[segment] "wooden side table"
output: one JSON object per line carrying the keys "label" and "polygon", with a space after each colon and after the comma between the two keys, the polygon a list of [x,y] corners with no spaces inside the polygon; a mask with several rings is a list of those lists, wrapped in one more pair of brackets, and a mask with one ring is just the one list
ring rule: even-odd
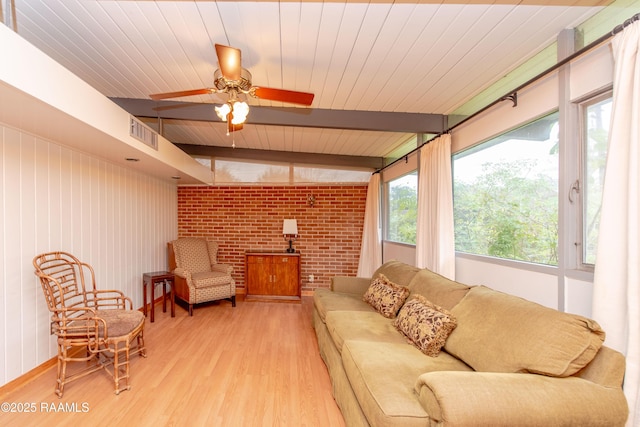
{"label": "wooden side table", "polygon": [[162,284],[163,292],[163,312],[166,312],[166,286],[170,281],[170,287],[171,317],[175,317],[175,295],[174,288],[175,278],[174,274],[166,271],[156,271],[156,272],[143,273],[143,309],[145,317],[147,316],[147,285],[151,284],[151,308],[150,321],[154,323],[154,289],[157,284]]}

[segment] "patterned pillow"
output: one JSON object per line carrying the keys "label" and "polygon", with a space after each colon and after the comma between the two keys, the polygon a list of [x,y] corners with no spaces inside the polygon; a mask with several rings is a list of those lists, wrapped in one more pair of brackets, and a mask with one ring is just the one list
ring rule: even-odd
{"label": "patterned pillow", "polygon": [[457,325],[455,317],[448,311],[432,303],[420,295],[415,295],[403,306],[394,322],[394,326],[407,337],[409,342],[415,346],[428,356],[437,356],[444,345],[449,335]]}
{"label": "patterned pillow", "polygon": [[385,317],[390,318],[394,318],[406,300],[409,295],[409,290],[407,287],[398,285],[388,280],[386,276],[382,274],[373,281],[368,289],[363,296],[363,300],[369,304]]}

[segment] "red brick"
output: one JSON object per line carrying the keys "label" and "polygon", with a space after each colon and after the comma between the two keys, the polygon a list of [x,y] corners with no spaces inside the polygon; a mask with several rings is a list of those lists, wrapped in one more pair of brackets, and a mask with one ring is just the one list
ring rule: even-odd
{"label": "red brick", "polygon": [[[220,246],[220,262],[234,265],[234,277],[239,287],[244,287],[244,253],[248,250],[263,250],[284,251],[288,244],[281,234],[282,220],[286,218],[297,218],[300,237],[293,245],[301,252],[302,291],[306,291],[329,286],[330,277],[337,275],[356,275],[357,269],[366,199],[367,186],[320,186],[307,185],[298,187],[297,186],[191,186],[178,188],[178,237],[205,236],[217,241]],[[314,206],[307,205],[307,197],[312,194],[317,198]],[[309,274],[314,274],[314,283],[308,283]]]}

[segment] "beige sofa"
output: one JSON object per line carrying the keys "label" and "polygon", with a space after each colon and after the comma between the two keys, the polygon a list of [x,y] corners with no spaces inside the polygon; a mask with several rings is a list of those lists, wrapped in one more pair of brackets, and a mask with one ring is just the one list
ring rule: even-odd
{"label": "beige sofa", "polygon": [[[317,289],[314,294],[313,322],[321,355],[327,366],[333,386],[333,394],[348,426],[623,426],[628,416],[627,403],[621,387],[625,368],[625,356],[603,345],[604,333],[594,321],[575,315],[564,313],[481,286],[469,286],[451,281],[430,271],[391,261],[381,266],[371,279],[351,277],[334,277],[330,289]],[[380,272],[395,284],[407,286],[410,291],[409,300],[417,293],[451,313],[457,322],[438,355],[431,358],[413,345],[394,327],[394,319],[384,317],[361,298]]]}

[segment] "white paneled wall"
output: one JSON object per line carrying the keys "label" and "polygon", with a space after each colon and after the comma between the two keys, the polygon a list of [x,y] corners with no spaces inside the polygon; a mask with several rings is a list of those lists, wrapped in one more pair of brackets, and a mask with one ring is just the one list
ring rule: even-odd
{"label": "white paneled wall", "polygon": [[0,386],[16,378],[56,355],[55,339],[49,333],[49,314],[38,282],[33,272],[32,260],[35,255],[49,251],[67,251],[93,266],[96,273],[98,287],[105,289],[120,289],[132,298],[136,309],[142,306],[142,273],[167,269],[166,242],[177,237],[177,192],[175,183],[161,181],[130,169],[114,165],[57,144],[0,124]]}

